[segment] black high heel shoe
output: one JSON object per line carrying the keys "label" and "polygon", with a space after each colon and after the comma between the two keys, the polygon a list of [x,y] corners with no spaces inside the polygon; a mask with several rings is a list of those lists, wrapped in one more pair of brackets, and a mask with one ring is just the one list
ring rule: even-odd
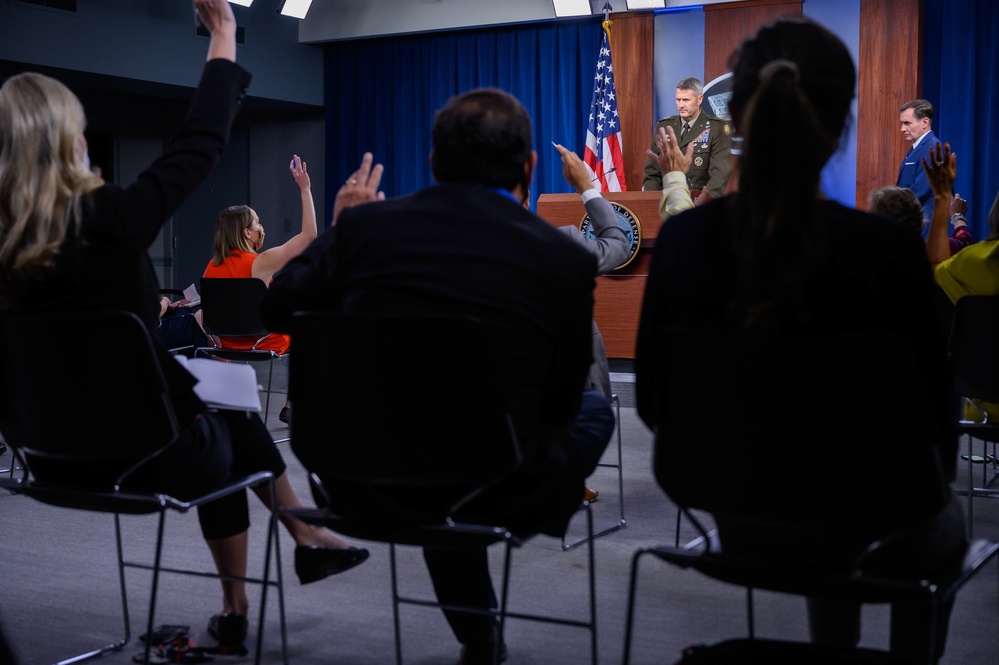
{"label": "black high heel shoe", "polygon": [[295,571],[303,585],[320,580],[332,575],[344,572],[364,562],[369,556],[369,551],[363,548],[351,547],[344,549],[333,549],[314,546],[296,546],[295,551]]}

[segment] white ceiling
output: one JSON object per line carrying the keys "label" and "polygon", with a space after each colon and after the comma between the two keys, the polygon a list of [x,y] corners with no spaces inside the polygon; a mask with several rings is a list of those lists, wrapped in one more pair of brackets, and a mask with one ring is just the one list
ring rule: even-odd
{"label": "white ceiling", "polygon": [[[306,18],[301,23],[298,40],[303,43],[315,43],[369,37],[542,21],[556,19],[553,0],[314,0]],[[605,5],[609,5],[611,12],[627,11],[626,0],[589,0],[592,15],[600,15]],[[673,9],[691,8],[730,0],[666,0],[666,7]]]}

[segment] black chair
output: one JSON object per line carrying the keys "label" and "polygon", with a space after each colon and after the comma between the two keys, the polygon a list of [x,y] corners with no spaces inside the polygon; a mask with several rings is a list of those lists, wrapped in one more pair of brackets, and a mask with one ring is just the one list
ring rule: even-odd
{"label": "black chair", "polygon": [[[517,618],[584,628],[590,632],[591,661],[597,661],[596,610],[592,512],[584,501],[588,528],[588,618],[584,620],[509,611],[507,604],[512,551],[524,541],[503,525],[486,523],[467,517],[492,500],[504,501],[504,497],[491,497],[489,490],[519,466],[521,453],[491,349],[488,331],[472,319],[301,313],[294,315],[291,330],[295,351],[290,367],[290,394],[296,409],[292,424],[292,449],[311,475],[319,509],[289,511],[301,519],[359,539],[389,544],[397,663],[402,663],[399,604],[441,607],[434,601],[399,593],[396,546],[504,545],[503,571],[496,612],[501,636],[506,619]],[[482,608],[450,608],[482,614]]]}
{"label": "black chair", "polygon": [[[56,507],[113,514],[124,627],[124,637],[60,662],[71,663],[121,650],[132,638],[124,573],[127,567],[152,571],[146,634],[152,634],[160,572],[219,578],[217,574],[167,567],[161,562],[166,514],[184,513],[220,497],[261,485],[268,486],[275,503],[273,474],[261,471],[232,481],[215,491],[185,501],[160,493],[143,493],[121,489],[121,483],[148,464],[155,464],[157,455],[177,439],[179,429],[162,369],[148,331],[134,314],[117,311],[99,312],[66,312],[26,315],[0,314],[0,431],[25,472],[21,478],[0,477],[0,487]],[[282,649],[287,663],[286,635],[277,518],[270,517],[262,577],[245,580],[262,586],[257,643],[256,662],[260,662],[267,589],[276,586],[281,614]],[[158,515],[155,550],[152,563],[125,558],[120,515]],[[108,339],[115,339],[117,363],[105,354],[80,353],[80,348],[99,348]],[[66,330],[74,330],[76,345],[63,344]],[[275,555],[276,579],[270,579],[271,551]],[[108,418],[106,404],[115,403],[114,417]],[[144,661],[149,662],[151,644],[146,642]]]}
{"label": "black chair", "polygon": [[[995,487],[999,474],[999,464],[996,447],[999,442],[999,423],[990,419],[987,412],[979,406],[978,401],[999,402],[999,296],[962,296],[955,305],[949,345],[955,388],[963,403],[969,404],[983,416],[981,422],[962,419],[957,423],[960,433],[967,438],[967,453],[963,455],[968,467],[968,486],[962,493],[967,495],[968,534],[972,534],[974,497],[999,497],[999,487]],[[980,485],[975,483],[976,473],[974,467],[981,464],[982,475]],[[973,446],[975,440],[982,442],[981,455],[974,455]]]}
{"label": "black chair", "polygon": [[[665,328],[658,337],[653,397],[660,409],[652,464],[657,482],[701,535],[684,546],[656,546],[639,549],[632,558],[623,662],[629,664],[640,562],[647,555],[746,589],[749,637],[754,638],[752,589],[808,596],[848,598],[863,603],[884,603],[912,597],[935,609],[951,598],[999,549],[999,544],[983,539],[974,541],[934,579],[898,580],[874,571],[882,552],[905,530],[907,516],[922,514],[949,495],[936,446],[939,428],[912,350],[899,335],[878,331],[752,343],[702,331]],[[887,534],[841,571],[807,564],[788,551],[800,545],[805,549],[818,537],[849,532]],[[715,531],[704,524],[735,519],[758,534],[751,551],[725,552]],[[857,662],[861,652],[849,650],[834,662]],[[812,656],[830,657],[817,644]]]}
{"label": "black chair", "polygon": [[232,361],[269,363],[264,414],[264,421],[267,422],[272,383],[274,361],[283,357],[280,353],[255,347],[271,334],[264,325],[260,313],[260,305],[268,287],[262,280],[254,278],[201,278],[200,285],[203,325],[210,338],[221,337],[238,337],[257,338],[252,349],[228,349],[219,345],[198,349],[198,354]]}

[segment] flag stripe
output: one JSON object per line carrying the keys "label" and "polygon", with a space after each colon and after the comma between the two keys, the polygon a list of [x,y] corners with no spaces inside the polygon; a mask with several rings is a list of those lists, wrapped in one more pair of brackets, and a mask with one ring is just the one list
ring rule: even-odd
{"label": "flag stripe", "polygon": [[584,161],[594,172],[595,180],[599,182],[601,191],[627,191],[622,148],[623,144],[617,107],[617,101],[609,39],[610,21],[604,21],[602,42],[597,62],[591,106],[584,153]]}

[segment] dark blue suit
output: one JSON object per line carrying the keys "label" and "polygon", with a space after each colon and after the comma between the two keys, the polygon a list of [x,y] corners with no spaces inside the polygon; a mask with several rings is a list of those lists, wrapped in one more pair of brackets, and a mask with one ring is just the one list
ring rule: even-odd
{"label": "dark blue suit", "polygon": [[903,160],[898,172],[897,186],[907,188],[914,192],[924,208],[926,221],[931,219],[934,205],[933,194],[920,158],[926,157],[929,162],[931,147],[935,146],[939,141],[930,129],[916,147],[911,149]]}

